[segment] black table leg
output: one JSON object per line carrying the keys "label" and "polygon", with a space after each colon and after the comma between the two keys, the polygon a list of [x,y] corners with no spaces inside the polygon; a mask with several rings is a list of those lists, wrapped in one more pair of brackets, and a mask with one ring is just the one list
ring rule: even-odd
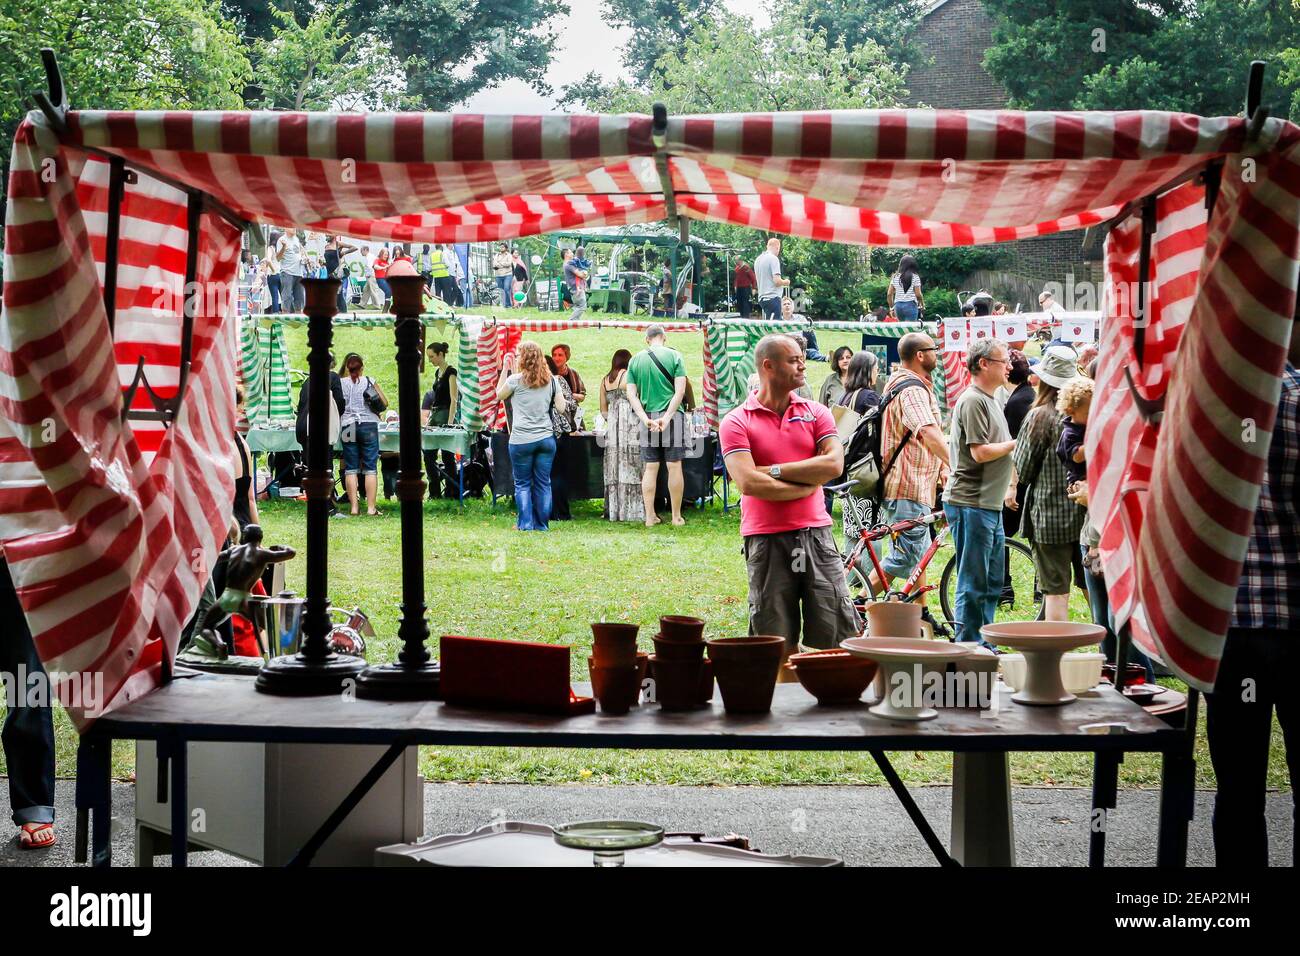
{"label": "black table leg", "polygon": [[92,866],[106,867],[111,865],[111,741],[95,736],[81,738],[77,753],[76,805],[77,813],[74,852],[74,861],[81,864],[87,861],[87,838],[89,835],[89,857]]}
{"label": "black table leg", "polygon": [[883,751],[869,751],[893,791],[941,867],[955,867],[959,866],[941,842],[918,807]]}
{"label": "black table leg", "polygon": [[1186,862],[1189,826],[1194,814],[1196,765],[1194,755],[1195,730],[1197,723],[1199,695],[1195,689],[1188,689],[1184,731],[1175,749],[1163,752],[1157,854],[1157,867],[1186,867]]}
{"label": "black table leg", "polygon": [[187,867],[189,821],[188,792],[187,741],[180,737],[159,739],[158,744],[159,753],[164,755],[169,770],[170,782],[170,824],[173,867]]}
{"label": "black table leg", "polygon": [[1101,867],[1105,865],[1105,846],[1111,811],[1115,809],[1117,801],[1118,770],[1123,758],[1122,751],[1098,751],[1095,755],[1091,813],[1090,822],[1089,867]]}

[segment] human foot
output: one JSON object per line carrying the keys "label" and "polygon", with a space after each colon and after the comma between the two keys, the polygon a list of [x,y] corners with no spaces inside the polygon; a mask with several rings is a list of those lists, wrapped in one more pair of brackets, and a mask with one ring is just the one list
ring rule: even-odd
{"label": "human foot", "polygon": [[26,823],[21,826],[19,834],[19,844],[24,849],[43,849],[54,845],[58,840],[52,823]]}

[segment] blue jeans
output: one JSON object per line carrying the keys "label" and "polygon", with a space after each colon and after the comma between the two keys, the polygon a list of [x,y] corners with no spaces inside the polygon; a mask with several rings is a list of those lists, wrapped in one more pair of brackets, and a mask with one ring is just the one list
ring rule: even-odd
{"label": "blue jeans", "polygon": [[267,274],[266,282],[271,298],[270,313],[278,313],[282,311],[281,298],[281,282],[280,273]]}
{"label": "blue jeans", "polygon": [[502,296],[502,305],[509,308],[513,305],[512,296],[514,277],[511,275],[494,277]]}
{"label": "blue jeans", "polygon": [[345,437],[350,427],[353,431],[353,440],[342,440],[342,453],[344,468],[344,475],[373,475],[377,473],[377,467],[379,448],[379,425],[375,422],[357,422],[343,428]]}
{"label": "blue jeans", "polygon": [[896,317],[900,322],[905,321],[914,321],[918,319],[919,313],[918,307],[914,301],[896,301],[894,307]]}
{"label": "blue jeans", "polygon": [[[1107,661],[1114,662],[1118,649],[1118,643],[1109,610],[1108,593],[1104,577],[1091,573],[1086,564],[1087,548],[1080,544],[1080,548],[1084,561],[1084,575],[1093,622],[1104,627],[1106,631],[1101,647]],[[1153,683],[1155,679],[1154,671],[1151,662],[1146,656],[1134,643],[1130,643],[1128,661],[1142,664],[1146,672],[1146,683]]]}
{"label": "blue jeans", "polygon": [[27,706],[26,685],[18,683],[20,671],[28,676],[45,674],[6,563],[0,558],[0,671],[10,675],[10,681],[19,699],[6,701],[8,709],[4,719],[2,736],[9,777],[8,781],[13,822],[18,825],[29,823],[50,823],[54,822],[55,744],[51,706]]}
{"label": "blue jeans", "polygon": [[983,625],[993,623],[1003,584],[1005,538],[1000,510],[976,508],[944,503],[944,509],[952,534],[957,563],[957,587],[955,613],[958,641],[972,641],[991,646],[980,633]]}
{"label": "blue jeans", "polygon": [[508,445],[513,475],[514,493],[517,515],[517,528],[524,531],[535,530],[549,530],[552,503],[551,472],[557,449],[555,437],[548,438],[529,443]]}

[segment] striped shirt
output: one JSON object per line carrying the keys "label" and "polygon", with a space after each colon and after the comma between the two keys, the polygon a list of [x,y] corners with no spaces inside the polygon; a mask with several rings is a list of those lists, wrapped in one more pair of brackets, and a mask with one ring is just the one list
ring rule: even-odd
{"label": "striped shirt", "polygon": [[1025,540],[1042,545],[1072,544],[1078,541],[1087,513],[1086,509],[1069,499],[1066,492],[1067,476],[1064,464],[1056,453],[1062,430],[1061,416],[1053,406],[1036,406],[1026,416],[1017,440],[1013,460],[1018,482],[1030,485],[1021,531]]}
{"label": "striped shirt", "polygon": [[1266,472],[1243,565],[1231,626],[1242,628],[1293,630],[1300,624],[1300,465],[1300,372],[1289,362],[1283,373],[1276,420],[1273,429]]}
{"label": "striped shirt", "polygon": [[891,375],[886,384],[885,394],[891,393],[904,381],[910,378],[923,383],[926,388],[908,387],[897,393],[886,409],[882,423],[881,444],[882,463],[887,466],[905,432],[913,433],[884,478],[884,498],[916,501],[932,509],[935,504],[935,494],[943,464],[941,460],[925,447],[918,437],[919,429],[932,424],[941,428],[940,412],[930,384],[913,372],[900,368]]}

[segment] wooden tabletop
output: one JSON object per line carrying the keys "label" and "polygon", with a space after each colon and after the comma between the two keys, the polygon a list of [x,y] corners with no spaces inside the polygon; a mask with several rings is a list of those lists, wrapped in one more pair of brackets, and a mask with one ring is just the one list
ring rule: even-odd
{"label": "wooden tabletop", "polygon": [[[466,708],[437,702],[381,702],[330,696],[306,698],[279,697],[256,692],[252,677],[201,675],[180,679],[98,720],[90,733],[116,738],[240,741],[658,749],[852,750],[1029,751],[1158,751],[1176,747],[1181,733],[1107,687],[1082,695],[1073,703],[1055,708],[1018,705],[1002,690],[996,715],[972,709],[942,709],[936,719],[920,722],[889,721],[870,714],[867,705],[823,708],[798,684],[778,684],[770,715],[728,716],[716,694],[711,707],[683,713],[665,713],[655,704],[642,704],[623,717],[596,713],[569,718]],[[1096,734],[1081,731],[1084,724],[1125,724],[1126,733]],[[586,684],[574,684],[579,694],[590,693]]]}

